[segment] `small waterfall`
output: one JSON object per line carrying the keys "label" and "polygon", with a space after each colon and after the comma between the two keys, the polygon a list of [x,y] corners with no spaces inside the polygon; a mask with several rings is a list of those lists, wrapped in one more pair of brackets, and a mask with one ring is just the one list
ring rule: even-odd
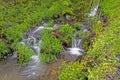
{"label": "small waterfall", "polygon": [[94,17],[96,14],[98,9],[98,5],[96,6],[92,9],[91,8],[91,12],[87,15],[90,17]]}
{"label": "small waterfall", "polygon": [[27,65],[23,70],[23,72],[27,78],[31,79],[32,78],[33,79],[34,77],[34,79],[41,74],[42,74],[42,72],[46,69],[46,65],[41,63],[40,62],[40,49],[42,41],[41,40],[41,31],[44,29],[53,29],[59,27],[60,25],[55,24],[58,26],[52,27],[43,27],[46,25],[48,24],[45,22],[43,22],[43,24],[44,26],[35,27],[34,27],[27,31],[24,35],[25,35],[23,40],[21,42],[22,44],[27,46],[31,48],[35,53],[36,54],[32,56],[30,61]]}
{"label": "small waterfall", "polygon": [[45,65],[41,64],[40,63],[40,55],[39,57],[40,53],[40,47],[41,43],[40,36],[41,31],[46,27],[43,26],[39,26],[41,27],[34,27],[27,31],[25,34],[24,38],[21,43],[24,45],[29,46],[36,54],[31,57],[31,60],[23,70],[23,72],[25,75],[26,76],[28,77],[26,78],[35,78],[35,77],[40,75],[40,71],[41,73],[44,66],[45,68]]}
{"label": "small waterfall", "polygon": [[[85,54],[85,53],[84,49],[83,51],[81,44],[82,46],[81,41],[83,40],[75,35],[77,34],[74,34],[74,41],[72,45],[72,48],[69,48],[67,49],[69,54],[74,58],[75,61],[79,56],[81,56]],[[90,21],[88,22],[84,22],[86,23],[82,24],[81,29],[82,27],[83,32],[89,32],[90,29],[92,25],[92,22]],[[88,13],[88,17],[94,17],[96,14],[98,9],[98,5],[96,6],[93,8],[92,8],[90,13]]]}
{"label": "small waterfall", "polygon": [[68,48],[68,50],[69,54],[74,58],[75,61],[79,56],[81,56],[85,54],[85,51],[82,49],[81,42],[82,39],[81,39],[75,36],[77,35],[75,33],[74,37],[74,41],[72,45],[72,48]]}
{"label": "small waterfall", "polygon": [[80,42],[81,44],[81,39],[80,38],[76,38],[74,41],[73,45],[72,43],[72,48],[77,47],[77,48],[81,47]]}

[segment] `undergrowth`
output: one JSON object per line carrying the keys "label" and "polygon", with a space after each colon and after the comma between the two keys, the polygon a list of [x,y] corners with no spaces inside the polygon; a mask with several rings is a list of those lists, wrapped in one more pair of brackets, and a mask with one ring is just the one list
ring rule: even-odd
{"label": "undergrowth", "polygon": [[[92,28],[92,31],[90,32],[94,33],[95,36],[94,37],[90,42],[91,42],[91,44],[87,52],[87,53],[81,61],[81,62],[77,64],[73,63],[77,66],[74,66],[70,64],[64,67],[63,65],[62,71],[59,77],[59,80],[67,80],[65,79],[72,80],[76,79],[81,80],[87,80],[85,79],[92,80],[110,80],[114,79],[115,80],[119,80],[119,78],[118,78],[120,75],[116,76],[117,65],[118,66],[119,66],[118,57],[118,55],[120,55],[120,36],[120,28],[119,19],[120,17],[118,13],[120,10],[119,11],[120,5],[119,7],[120,1],[118,0],[115,1],[111,0],[103,0],[100,6],[101,8],[102,15],[101,18],[102,18],[100,22],[95,21],[95,23]],[[78,67],[78,70],[76,70],[78,65],[83,65],[84,67],[85,72],[81,70],[83,70],[83,68]],[[83,76],[78,79],[79,76],[75,76],[80,74]],[[71,67],[72,67],[74,67],[71,69],[75,71],[69,71]],[[83,77],[86,77],[86,79],[81,78]],[[84,73],[87,75],[82,75]],[[70,77],[71,75],[72,77],[72,78]]]}
{"label": "undergrowth", "polygon": [[[43,19],[44,20],[49,20],[53,19],[53,20],[58,18],[62,16],[63,18],[67,14],[71,15],[70,19],[72,19],[74,15],[75,17],[76,15],[76,20],[80,21],[80,20],[84,19],[85,16],[83,16],[84,13],[88,13],[90,10],[92,3],[93,3],[92,0],[89,0],[90,3],[89,5],[89,3],[85,5],[85,4],[88,0],[75,0],[77,1],[71,0],[0,0],[0,34],[0,40],[1,38],[3,42],[0,43],[2,43],[1,45],[5,44],[9,44],[8,46],[9,49],[10,47],[11,51],[8,50],[7,51],[7,47],[3,47],[6,49],[0,51],[3,51],[1,55],[6,53],[8,51],[7,53],[10,53],[14,51],[15,51],[16,45],[16,44],[22,40],[24,33],[32,27],[36,26],[40,26]],[[65,43],[70,44],[71,40],[71,36],[67,36],[66,35],[66,39],[62,39],[60,41],[63,40]],[[49,39],[52,39],[54,41],[59,42],[59,40],[54,37],[53,37]],[[54,23],[49,23],[48,26],[50,26]],[[83,7],[86,7],[86,9],[83,9]],[[61,38],[65,36],[62,35],[61,37]],[[62,34],[65,33],[66,32],[62,32]],[[55,49],[55,54],[57,54]],[[69,41],[67,38],[70,38]],[[56,44],[54,43],[53,45],[56,45],[57,43]],[[60,50],[57,51],[60,52]],[[79,15],[78,13],[79,11]],[[78,17],[80,18],[77,18]]]}

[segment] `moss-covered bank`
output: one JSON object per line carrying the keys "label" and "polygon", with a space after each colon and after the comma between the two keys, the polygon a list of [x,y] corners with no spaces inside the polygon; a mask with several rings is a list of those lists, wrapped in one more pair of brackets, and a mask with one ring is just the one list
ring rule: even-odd
{"label": "moss-covered bank", "polygon": [[[115,80],[119,80],[120,78],[118,78],[120,75],[116,75],[116,70],[118,69],[115,67],[119,65],[118,59],[118,55],[120,55],[120,23],[119,25],[120,19],[119,21],[120,15],[118,14],[120,10],[120,2],[119,0],[113,1],[115,0],[102,0],[102,2],[100,6],[100,12],[102,13],[101,17],[101,21],[96,20],[94,26],[93,24],[92,33],[96,34],[95,35],[91,42],[90,40],[91,44],[91,48],[90,46],[89,48],[86,55],[83,59],[79,64],[75,62],[75,63],[70,64],[66,67],[63,67],[63,70],[59,77],[59,80],[65,80],[69,78],[69,80],[77,80],[75,79],[84,80]],[[77,66],[75,66],[73,68],[73,64]],[[81,68],[82,67],[84,68]]]}

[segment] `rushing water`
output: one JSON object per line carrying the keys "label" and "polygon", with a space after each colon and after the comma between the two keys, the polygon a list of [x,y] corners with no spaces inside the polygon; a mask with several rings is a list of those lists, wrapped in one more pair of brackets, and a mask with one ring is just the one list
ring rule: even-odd
{"label": "rushing water", "polygon": [[44,72],[41,70],[44,70],[46,67],[46,65],[41,63],[40,60],[40,52],[41,42],[42,42],[40,38],[41,38],[41,31],[44,29],[53,29],[53,28],[41,26],[38,27],[35,27],[29,30],[25,33],[25,36],[21,43],[24,45],[29,46],[32,50],[33,48],[33,50],[35,53],[36,54],[31,57],[31,60],[23,70],[24,73],[26,77],[32,79],[30,78],[35,78]]}
{"label": "rushing water", "polygon": [[41,31],[44,29],[44,26],[39,26],[41,27],[35,27],[31,29],[25,33],[25,36],[21,43],[24,45],[28,46],[33,49],[33,50],[36,54],[31,57],[31,61],[29,62],[25,68],[23,68],[23,72],[26,77],[32,79],[30,78],[35,78],[35,77],[40,75],[40,72],[42,72],[43,68],[44,67],[46,66],[40,63],[40,55],[39,57],[40,51],[40,47],[41,43],[40,36]]}
{"label": "rushing water", "polygon": [[[77,38],[75,33],[74,35],[74,41],[72,45],[72,48],[68,48],[68,52],[74,59],[75,60],[80,56],[84,55],[85,53],[85,52],[82,48],[81,43],[82,39],[78,37]],[[86,23],[82,25],[82,28],[83,32],[89,32],[89,31],[91,27],[92,23],[89,21],[90,22],[86,22]],[[94,17],[96,14],[98,9],[98,5],[96,6],[95,7],[91,9],[91,12],[87,15],[90,17]]]}
{"label": "rushing water", "polygon": [[[54,28],[49,28],[43,27],[47,25],[47,23],[45,22],[43,22],[43,26],[35,27],[32,28],[26,32],[24,37],[22,41],[21,40],[21,44],[26,45],[24,46],[29,46],[35,53],[36,54],[32,56],[30,61],[26,66],[22,67],[21,67],[17,64],[17,60],[15,55],[9,57],[7,60],[0,62],[0,80],[48,80],[49,77],[49,80],[57,80],[56,75],[51,74],[52,70],[56,69],[57,70],[61,63],[63,59],[58,59],[58,61],[50,64],[42,64],[40,61],[40,51],[41,43],[42,41],[40,40],[41,36],[41,31],[46,28],[46,29],[50,29],[57,28],[62,24],[56,24],[52,27]],[[80,56],[85,54],[85,52],[82,48],[81,43],[82,39],[78,37],[77,38],[75,33],[74,37],[74,41],[71,48],[68,48],[66,52],[71,55],[74,59],[75,60]],[[94,7],[96,8],[93,8],[89,14],[89,16],[95,16],[97,12],[98,6]],[[89,31],[88,27],[89,23],[88,25],[84,24],[83,23],[82,28],[84,32],[88,32]],[[69,16],[66,16],[67,19],[69,19]]]}
{"label": "rushing water", "polygon": [[92,8],[90,13],[87,15],[90,17],[94,17],[96,15],[98,8],[98,4],[96,7]]}
{"label": "rushing water", "polygon": [[68,48],[68,50],[69,54],[74,58],[75,61],[79,56],[81,56],[85,54],[85,51],[82,49],[81,42],[82,39],[81,39],[75,36],[77,35],[74,35],[74,36],[74,41],[72,45],[72,48]]}

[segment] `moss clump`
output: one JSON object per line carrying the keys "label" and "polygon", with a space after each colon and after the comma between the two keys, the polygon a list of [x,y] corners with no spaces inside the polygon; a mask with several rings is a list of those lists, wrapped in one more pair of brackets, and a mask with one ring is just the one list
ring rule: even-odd
{"label": "moss clump", "polygon": [[[41,57],[43,62],[46,62],[55,60],[57,55],[58,55],[62,52],[63,48],[61,43],[59,39],[57,39],[53,34],[52,36],[52,32],[53,31],[49,30],[46,29],[42,31],[42,43],[43,43],[41,47],[41,54],[42,56]],[[43,58],[43,56],[44,56],[44,57]]]}
{"label": "moss clump", "polygon": [[18,62],[20,65],[24,65],[28,62],[30,61],[30,57],[33,55],[34,55],[33,49],[32,51],[29,47],[28,47],[24,45],[20,44],[18,44],[17,47],[17,52],[18,58]]}
{"label": "moss clump", "polygon": [[41,57],[43,62],[49,62],[55,60],[56,60],[57,55],[58,55],[65,49],[63,48],[70,47],[73,40],[73,35],[74,29],[70,26],[68,24],[66,25],[62,25],[59,29],[51,30],[46,29],[42,31],[42,43],[43,43],[41,47],[41,54],[42,56]]}
{"label": "moss clump", "polygon": [[73,27],[67,24],[62,26],[61,27],[59,30],[59,31],[61,35],[60,34],[59,38],[62,43],[64,47],[70,47],[72,42],[73,42],[74,38],[73,35],[74,31],[75,31]]}
{"label": "moss clump", "polygon": [[9,50],[6,44],[3,40],[0,40],[0,58],[5,57],[3,56],[9,52]]}
{"label": "moss clump", "polygon": [[[96,21],[94,22],[96,22],[91,30],[92,31],[88,37],[91,37],[87,39],[90,40],[90,47],[86,48],[86,46],[85,45],[85,49],[87,49],[87,53],[81,61],[77,66],[80,65],[84,65],[85,71],[85,72],[81,72],[83,70],[82,68],[80,69],[79,67],[78,71],[79,71],[82,73],[78,73],[77,72],[76,67],[75,65],[72,69],[74,70],[76,70],[74,74],[73,74],[71,73],[75,71],[69,71],[72,70],[70,69],[71,65],[68,66],[63,68],[63,70],[60,75],[59,79],[61,80],[65,80],[67,79],[72,80],[76,80],[76,79],[76,73],[78,74],[83,76],[78,80],[110,80],[110,79],[119,80],[118,76],[120,75],[116,76],[116,70],[117,70],[116,66],[120,66],[119,65],[118,57],[115,55],[119,55],[120,53],[120,34],[120,17],[118,13],[119,11],[120,13],[120,0],[116,0],[114,3],[114,0],[103,0],[101,4],[101,9],[103,13],[103,16],[106,16],[108,18],[107,23],[109,23],[109,25],[103,25],[106,24],[106,21],[104,20],[99,23]],[[87,74],[86,79],[83,79],[84,75],[81,74]],[[112,6],[111,4],[112,2]],[[87,42],[86,44],[88,44]],[[75,74],[75,76],[72,75],[74,75]],[[78,78],[78,75],[77,76]],[[69,79],[70,78],[72,79]]]}
{"label": "moss clump", "polygon": [[79,62],[73,62],[68,65],[64,64],[62,66],[62,71],[58,78],[60,80],[78,80],[76,79],[81,80],[86,80],[87,74],[87,72],[85,72],[85,68],[83,64],[79,64]]}

